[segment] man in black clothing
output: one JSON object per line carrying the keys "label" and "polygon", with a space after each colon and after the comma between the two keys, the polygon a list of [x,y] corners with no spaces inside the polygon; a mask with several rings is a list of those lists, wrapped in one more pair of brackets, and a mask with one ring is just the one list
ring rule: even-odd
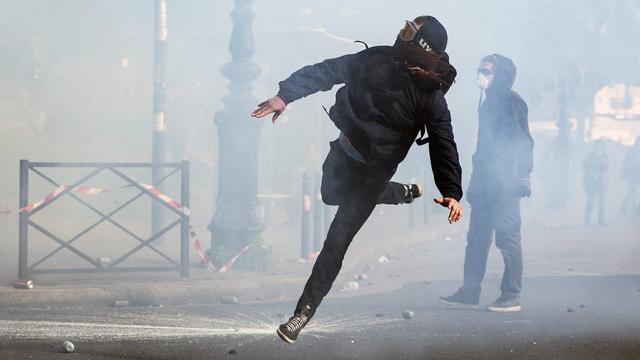
{"label": "man in black clothing", "polygon": [[582,164],[583,174],[583,186],[587,199],[585,210],[584,223],[586,227],[591,224],[592,211],[595,202],[598,201],[598,225],[601,226],[605,225],[605,210],[607,179],[607,174],[609,167],[609,162],[603,140],[596,140],[593,145],[593,150],[587,154]]}
{"label": "man in black clothing", "polygon": [[624,157],[622,169],[622,174],[623,180],[627,183],[628,189],[626,199],[630,199],[630,201],[625,201],[624,208],[624,213],[629,213],[629,209],[630,207],[631,213],[635,220],[640,220],[640,201],[638,188],[640,187],[640,136],[636,137],[634,145],[627,150]]}
{"label": "man in black clothing", "polygon": [[[273,122],[284,111],[286,104],[319,91],[327,91],[337,84],[346,84],[336,93],[336,102],[329,112],[330,118],[341,131],[339,138],[331,143],[330,151],[323,165],[322,198],[325,203],[339,206],[324,243],[292,317],[278,328],[277,334],[291,344],[311,318],[336,279],[349,244],[370,215],[377,204],[396,204],[410,202],[422,193],[417,185],[404,185],[389,181],[418,135],[427,132],[431,159],[436,184],[443,197],[433,200],[450,209],[448,220],[452,223],[460,220],[461,172],[448,109],[444,96],[455,78],[456,71],[449,63],[445,52],[447,37],[444,27],[434,17],[422,16],[406,23],[393,46],[381,46],[369,48],[356,54],[347,55],[302,68],[280,83],[278,95],[260,104],[252,116],[261,117],[274,113]],[[418,139],[417,143],[425,143],[426,139]]]}
{"label": "man in black clothing", "polygon": [[505,268],[501,285],[501,296],[486,308],[490,311],[505,312],[521,310],[519,297],[522,283],[522,267],[520,198],[530,196],[530,176],[533,166],[533,140],[530,135],[528,124],[528,112],[526,103],[515,91],[511,90],[516,77],[516,67],[510,59],[498,54],[485,57],[481,62],[478,71],[478,84],[486,95],[486,99],[479,107],[479,120],[477,148],[472,160],[473,169],[467,194],[467,199],[471,205],[470,224],[465,255],[463,286],[453,295],[439,298],[440,302],[450,305],[478,305],[482,281],[485,274],[488,255],[494,232],[496,245],[502,252]]}

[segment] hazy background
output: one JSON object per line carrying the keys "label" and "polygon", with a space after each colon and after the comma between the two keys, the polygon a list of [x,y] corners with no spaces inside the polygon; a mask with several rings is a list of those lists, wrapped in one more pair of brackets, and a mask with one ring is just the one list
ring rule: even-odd
{"label": "hazy background", "polygon": [[[626,190],[620,178],[622,155],[640,131],[640,119],[608,123],[606,119],[598,120],[593,101],[596,90],[615,83],[640,86],[640,0],[417,1],[337,0],[257,0],[253,2],[255,47],[254,59],[263,74],[254,82],[256,97],[265,99],[277,93],[277,82],[304,65],[363,49],[349,40],[362,40],[372,45],[391,45],[405,20],[424,14],[434,15],[448,28],[450,61],[458,70],[458,79],[447,96],[466,182],[471,171],[470,159],[475,147],[479,91],[475,83],[478,60],[495,51],[512,58],[519,68],[515,88],[529,104],[531,128],[536,143],[532,198],[523,202],[525,226],[581,226],[584,200],[580,165],[593,139],[603,136],[593,124],[609,129],[606,147],[611,161],[608,224],[628,227],[632,220],[620,209]],[[149,161],[151,156],[154,0],[0,0],[0,210],[18,207],[18,160],[45,161]],[[191,160],[192,219],[206,245],[209,237],[205,227],[213,214],[217,185],[218,139],[213,117],[222,107],[228,81],[219,70],[231,58],[227,50],[232,24],[230,16],[232,0],[169,0],[167,90],[168,160]],[[296,224],[302,172],[317,172],[336,131],[320,106],[333,104],[332,91],[295,102],[277,125],[265,124],[260,141],[259,192],[290,194],[295,197],[273,205],[280,214],[269,225]],[[0,279],[15,277],[17,216],[0,214]],[[426,147],[415,147],[397,173],[397,180],[422,179],[427,160]],[[558,133],[555,123],[562,118],[583,126],[568,133],[568,159],[558,160],[555,149]],[[55,217],[43,218],[71,235],[80,211],[69,207]],[[148,203],[142,202],[130,211],[129,221],[143,230]],[[30,201],[35,201],[51,190],[50,184],[34,181]],[[112,186],[119,184],[111,178],[104,178],[87,185]],[[56,176],[73,178],[70,172]],[[632,104],[640,107],[640,96]]]}

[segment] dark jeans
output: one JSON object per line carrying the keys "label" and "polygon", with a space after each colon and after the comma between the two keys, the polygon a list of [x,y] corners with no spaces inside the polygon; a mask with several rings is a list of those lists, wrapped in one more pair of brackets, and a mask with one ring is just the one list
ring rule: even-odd
{"label": "dark jeans", "polygon": [[365,164],[352,159],[343,151],[337,141],[333,141],[328,155],[322,167],[323,173],[321,191],[323,201],[330,205],[339,205],[337,212],[330,226],[326,239],[294,312],[299,313],[303,307],[310,304],[314,312],[328,293],[341,268],[344,256],[353,238],[368,218],[377,204],[397,204],[402,203],[405,197],[405,185],[389,181],[392,172],[377,171]]}
{"label": "dark jeans", "polygon": [[480,295],[482,281],[485,275],[488,255],[492,242],[494,232],[496,247],[501,250],[505,266],[501,284],[502,294],[506,296],[517,296],[521,293],[523,265],[521,242],[520,198],[515,196],[503,194],[492,198],[484,198],[476,200],[471,206],[470,225],[467,237],[467,244],[465,254],[463,292],[475,297]]}
{"label": "dark jeans", "polygon": [[596,192],[587,192],[587,198],[585,212],[585,225],[590,225],[593,208],[595,202],[598,201],[598,225],[605,225],[605,191],[598,191]]}

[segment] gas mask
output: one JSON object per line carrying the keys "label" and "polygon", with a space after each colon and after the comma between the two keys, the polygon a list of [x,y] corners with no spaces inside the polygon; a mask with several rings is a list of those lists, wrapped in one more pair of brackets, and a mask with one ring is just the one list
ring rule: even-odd
{"label": "gas mask", "polygon": [[487,90],[487,89],[491,84],[493,80],[494,75],[488,71],[481,71],[487,69],[480,69],[478,72],[477,85],[483,90]]}
{"label": "gas mask", "polygon": [[417,24],[413,21],[406,20],[405,22],[405,26],[402,30],[401,28],[399,35],[398,33],[398,38],[403,41],[408,42],[410,42],[414,40],[419,30],[419,28]]}

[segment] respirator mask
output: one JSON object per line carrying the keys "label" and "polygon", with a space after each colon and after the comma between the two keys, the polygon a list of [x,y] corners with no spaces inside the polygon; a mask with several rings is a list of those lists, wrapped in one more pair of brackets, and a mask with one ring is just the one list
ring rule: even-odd
{"label": "respirator mask", "polygon": [[487,69],[483,68],[479,68],[478,71],[477,85],[483,90],[487,90],[487,88],[491,85],[494,76],[492,72]]}

